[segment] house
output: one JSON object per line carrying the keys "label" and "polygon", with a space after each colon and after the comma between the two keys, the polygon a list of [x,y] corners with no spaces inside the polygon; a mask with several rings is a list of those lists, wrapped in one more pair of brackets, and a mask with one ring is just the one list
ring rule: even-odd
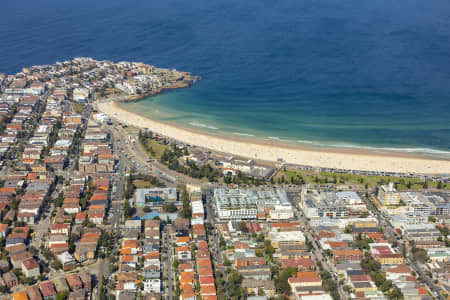
{"label": "house", "polygon": [[75,224],[81,224],[86,220],[87,214],[86,212],[80,212],[76,214],[75,219]]}
{"label": "house", "polygon": [[177,246],[188,246],[190,244],[191,240],[192,239],[188,236],[181,236],[180,238],[179,236],[175,242]]}
{"label": "house", "polygon": [[182,218],[178,218],[174,220],[174,225],[177,237],[178,236],[185,236],[189,234],[189,228],[190,224],[189,219]]}
{"label": "house", "polygon": [[156,293],[153,292],[146,294],[144,299],[147,300],[161,300],[161,295],[160,293]]}
{"label": "house", "polygon": [[312,271],[315,269],[315,265],[311,258],[299,258],[297,259],[282,259],[282,266],[286,268],[288,267],[292,267],[296,268],[300,271]]}
{"label": "house", "polygon": [[29,300],[42,300],[42,296],[37,285],[32,285],[34,286],[28,286],[26,290]]}
{"label": "house", "polygon": [[378,255],[377,254],[374,258],[381,264],[384,265],[388,265],[403,264],[404,262],[404,258],[402,254],[398,253],[383,253]]}
{"label": "house", "polygon": [[92,277],[90,273],[87,271],[83,270],[78,273],[78,276],[79,274],[81,280],[83,284],[83,287],[89,291],[89,293],[92,289]]}
{"label": "house", "polygon": [[39,275],[40,274],[40,270],[39,265],[34,258],[28,258],[30,259],[23,260],[22,263],[22,271],[26,277],[35,277]]}
{"label": "house", "polygon": [[70,224],[53,224],[51,227],[51,233],[54,234],[61,233],[67,235],[71,234],[70,233]]}
{"label": "house", "polygon": [[0,237],[4,238],[8,235],[8,231],[9,229],[8,224],[0,224]]}
{"label": "house", "polygon": [[179,261],[186,260],[190,260],[192,259],[192,255],[189,247],[187,246],[178,246],[180,247],[176,247],[176,251],[177,257]]}
{"label": "house", "polygon": [[45,300],[55,300],[57,292],[56,291],[53,282],[49,281],[44,281],[46,282],[42,282],[39,284],[42,295],[44,299]]}
{"label": "house", "polygon": [[146,293],[155,292],[160,293],[161,291],[161,283],[159,278],[154,278],[156,279],[146,279],[143,281],[144,287],[144,292]]}
{"label": "house", "polygon": [[76,268],[77,264],[75,259],[74,258],[69,252],[65,251],[64,252],[57,254],[56,257],[62,265],[64,271],[70,270]]}
{"label": "house", "polygon": [[22,252],[11,255],[10,254],[10,259],[12,264],[14,267],[15,268],[21,268],[22,266],[22,261],[33,257],[33,256],[30,252],[26,251],[27,252]]}
{"label": "house", "polygon": [[360,250],[356,249],[350,249],[348,250],[334,250],[333,253],[333,257],[335,262],[350,261],[361,261],[363,258],[363,254]]}
{"label": "house", "polygon": [[186,284],[184,285],[182,285],[181,288],[180,300],[198,300],[197,295],[194,290],[193,291],[192,285]]}
{"label": "house", "polygon": [[89,213],[88,218],[90,222],[95,224],[100,225],[102,224],[104,218],[104,214],[102,213],[93,213],[95,214],[90,214]]}
{"label": "house", "polygon": [[135,255],[122,255],[120,260],[122,264],[126,264],[135,267],[138,261],[138,257]]}
{"label": "house", "polygon": [[64,293],[69,292],[69,287],[66,281],[65,277],[56,277],[58,278],[54,278],[53,283],[54,281],[55,288],[57,293]]}
{"label": "house", "polygon": [[76,249],[74,255],[74,256],[78,262],[82,263],[88,260],[92,260],[96,258],[95,257],[97,249],[97,245],[82,245],[84,246],[79,245]]}
{"label": "house", "polygon": [[77,274],[66,274],[66,280],[69,286],[72,291],[80,290],[83,288],[83,284],[79,275]]}
{"label": "house", "polygon": [[19,281],[16,275],[11,271],[10,272],[4,273],[2,277],[4,282],[5,282],[6,286],[11,289],[12,288],[18,285],[19,285]]}
{"label": "house", "polygon": [[206,285],[201,285],[200,288],[200,292],[202,296],[202,297],[209,296],[215,296],[217,295],[217,291],[215,287],[216,286]]}
{"label": "house", "polygon": [[266,264],[266,261],[264,257],[238,257],[235,259],[237,268],[248,266],[261,266]]}
{"label": "house", "polygon": [[215,283],[214,278],[211,274],[210,276],[203,276],[199,278],[200,285],[203,286],[215,286]]}
{"label": "house", "polygon": [[321,278],[317,273],[313,272],[299,272],[296,277],[292,277],[288,279],[288,282],[291,287],[292,290],[295,290],[296,287],[305,287],[318,286],[322,286],[322,282]]}
{"label": "house", "polygon": [[69,295],[68,300],[84,300],[88,299],[87,296],[87,290],[85,289],[79,289],[81,290],[72,291]]}
{"label": "house", "polygon": [[7,259],[1,259],[0,262],[0,273],[5,273],[9,271],[9,263]]}
{"label": "house", "polygon": [[271,278],[271,270],[269,266],[270,265],[263,265],[261,266],[248,266],[242,267],[238,269],[239,274],[243,276],[244,279],[263,280],[270,280]]}
{"label": "house", "polygon": [[17,292],[13,294],[13,298],[11,299],[16,300],[28,300],[28,297],[25,291],[19,291],[21,292]]}
{"label": "house", "polygon": [[141,231],[141,220],[127,220],[125,223],[124,229],[128,231]]}
{"label": "house", "polygon": [[262,289],[264,293],[265,296],[270,297],[274,297],[275,295],[276,290],[275,288],[275,284],[273,280],[266,280],[260,281],[248,279],[244,279],[242,282],[242,287],[246,288],[249,294],[253,293],[256,295],[258,295],[259,290]]}

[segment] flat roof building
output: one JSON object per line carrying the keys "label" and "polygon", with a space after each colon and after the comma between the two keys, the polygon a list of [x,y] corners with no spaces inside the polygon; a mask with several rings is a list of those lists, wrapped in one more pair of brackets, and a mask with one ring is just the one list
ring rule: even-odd
{"label": "flat roof building", "polygon": [[301,195],[301,200],[300,205],[306,216],[311,219],[314,218],[321,218],[325,217],[332,218],[341,218],[348,217],[349,212],[346,201],[350,201],[348,199],[357,199],[353,196],[350,198],[350,194],[340,194],[340,196],[333,192],[320,192],[315,190],[311,190],[303,189]]}
{"label": "flat roof building", "polygon": [[263,218],[265,218],[264,212],[264,208],[291,207],[291,205],[284,190],[279,188],[277,189],[269,189],[254,191],[246,189],[230,189],[220,188],[214,190],[214,201],[216,205],[217,216],[221,219],[233,220],[252,219],[257,219],[260,212],[263,212]]}
{"label": "flat roof building", "polygon": [[136,205],[141,207],[148,206],[162,206],[164,201],[168,201],[175,202],[178,200],[178,196],[176,188],[152,188],[150,189],[137,189],[135,193]]}

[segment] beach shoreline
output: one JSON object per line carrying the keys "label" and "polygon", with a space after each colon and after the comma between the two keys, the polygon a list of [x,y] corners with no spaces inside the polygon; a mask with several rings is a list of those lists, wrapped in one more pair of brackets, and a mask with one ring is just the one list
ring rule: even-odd
{"label": "beach shoreline", "polygon": [[317,167],[350,170],[426,174],[450,174],[450,160],[435,158],[422,157],[408,153],[360,149],[338,148],[317,148],[304,145],[295,145],[274,141],[252,139],[235,137],[227,137],[220,135],[216,135],[161,122],[143,116],[120,107],[113,101],[97,103],[98,110],[108,115],[119,122],[141,128],[147,128],[156,133],[172,138],[181,142],[223,153],[276,163],[281,159],[286,163],[290,164]]}

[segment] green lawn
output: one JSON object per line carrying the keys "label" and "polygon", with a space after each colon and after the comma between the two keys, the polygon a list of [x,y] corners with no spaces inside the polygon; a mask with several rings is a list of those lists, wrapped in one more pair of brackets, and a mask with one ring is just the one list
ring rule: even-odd
{"label": "green lawn", "polygon": [[[304,179],[307,178],[310,183],[316,183],[316,179],[318,178],[320,184],[329,183],[334,183],[336,177],[337,185],[348,184],[355,184],[364,187],[367,183],[369,187],[374,188],[378,185],[386,184],[390,181],[396,183],[398,190],[405,190],[409,189],[414,190],[418,190],[423,189],[424,181],[419,179],[382,176],[366,176],[354,174],[344,174],[325,172],[317,172],[304,170],[290,169],[281,170],[276,179],[281,178],[281,175],[285,177],[286,182],[290,182],[292,177],[296,178],[299,176]],[[428,188],[438,188],[438,182],[430,182],[428,184]],[[444,190],[450,190],[450,184],[446,184],[442,183],[440,187]]]}
{"label": "green lawn", "polygon": [[284,176],[286,182],[289,183],[297,181],[302,181],[302,180],[306,182],[306,180],[302,173],[299,171],[295,170],[291,170],[285,169],[287,170],[283,170],[278,174],[277,179],[281,178]]}
{"label": "green lawn", "polygon": [[[386,176],[369,176],[370,180],[375,184],[379,185],[383,184],[387,184],[389,181],[397,184],[397,189],[400,190],[408,190],[406,189],[416,190],[423,189],[424,183],[425,183],[423,180],[411,178],[390,177]],[[428,188],[437,188],[438,184],[438,182],[430,182],[432,181],[428,182]],[[450,185],[448,184],[442,184],[442,189],[450,190]],[[408,189],[408,185],[409,183],[409,187]]]}
{"label": "green lawn", "polygon": [[[169,149],[169,145],[165,145],[153,139],[148,139],[147,148],[143,147],[143,148],[150,157],[157,159],[161,158],[162,155],[166,149]],[[151,149],[152,151],[149,150]]]}
{"label": "green lawn", "polygon": [[136,188],[149,188],[156,187],[149,182],[144,180],[134,180],[133,183],[134,184]]}

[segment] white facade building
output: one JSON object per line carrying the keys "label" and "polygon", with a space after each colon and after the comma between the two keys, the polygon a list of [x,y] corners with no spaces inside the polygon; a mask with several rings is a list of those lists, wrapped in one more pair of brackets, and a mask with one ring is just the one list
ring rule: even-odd
{"label": "white facade building", "polygon": [[228,220],[257,219],[258,217],[258,212],[264,212],[264,208],[270,208],[283,207],[283,209],[278,212],[280,214],[274,213],[274,217],[284,217],[286,214],[285,210],[288,209],[293,210],[284,190],[282,189],[271,189],[255,191],[242,189],[229,189],[221,188],[214,191],[214,201],[216,205],[217,216],[221,219]]}

